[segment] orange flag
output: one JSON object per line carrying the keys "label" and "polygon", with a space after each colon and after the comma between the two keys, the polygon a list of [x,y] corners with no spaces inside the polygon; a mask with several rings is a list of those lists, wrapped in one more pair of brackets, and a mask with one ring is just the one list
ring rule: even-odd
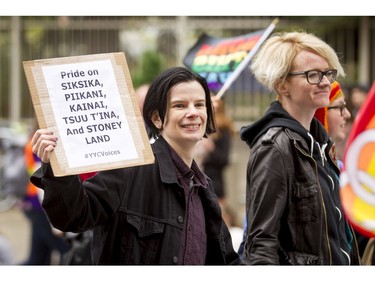
{"label": "orange flag", "polygon": [[362,105],[354,122],[346,146],[344,156],[344,168],[340,176],[341,186],[341,195],[344,211],[348,219],[356,230],[369,237],[375,237],[375,82],[374,82],[363,105]]}

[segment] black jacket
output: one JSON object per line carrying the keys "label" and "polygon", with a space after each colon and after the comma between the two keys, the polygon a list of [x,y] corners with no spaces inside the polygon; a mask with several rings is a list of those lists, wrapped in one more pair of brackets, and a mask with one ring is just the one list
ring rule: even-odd
{"label": "black jacket", "polygon": [[[174,166],[167,143],[160,137],[152,146],[156,160],[154,164],[100,172],[95,176],[81,184],[79,176],[54,177],[50,165],[44,164],[31,178],[33,183],[44,190],[43,206],[53,226],[63,231],[72,232],[80,232],[94,228],[92,253],[94,264],[157,264],[170,265],[177,264],[186,210],[185,205],[184,190],[178,183]],[[203,188],[200,194],[205,214],[207,241],[207,249],[206,264],[213,264],[220,265],[238,263],[238,255],[233,249],[231,238],[228,230],[221,217],[221,212],[212,185],[209,180],[209,188]]]}
{"label": "black jacket", "polygon": [[246,141],[251,149],[247,172],[247,192],[246,196],[247,222],[247,235],[244,252],[243,263],[250,264],[359,264],[358,253],[352,230],[345,219],[340,200],[339,171],[331,152],[333,145],[325,130],[317,120],[313,119],[309,132],[283,109],[279,102],[274,102],[264,116],[252,125],[242,128],[240,133],[242,140]]}

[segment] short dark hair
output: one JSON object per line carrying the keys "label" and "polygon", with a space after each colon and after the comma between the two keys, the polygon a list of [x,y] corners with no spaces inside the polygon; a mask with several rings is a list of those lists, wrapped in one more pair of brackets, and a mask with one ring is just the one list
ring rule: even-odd
{"label": "short dark hair", "polygon": [[207,111],[207,122],[205,134],[205,137],[210,134],[215,132],[216,128],[214,118],[214,114],[209,89],[206,80],[201,76],[184,67],[172,67],[162,72],[155,77],[149,88],[145,98],[143,110],[143,118],[145,123],[149,130],[149,137],[157,137],[159,134],[159,129],[153,124],[152,119],[153,114],[157,112],[163,124],[164,123],[168,102],[168,97],[172,88],[178,84],[185,82],[196,81],[201,84],[205,92],[206,105]]}

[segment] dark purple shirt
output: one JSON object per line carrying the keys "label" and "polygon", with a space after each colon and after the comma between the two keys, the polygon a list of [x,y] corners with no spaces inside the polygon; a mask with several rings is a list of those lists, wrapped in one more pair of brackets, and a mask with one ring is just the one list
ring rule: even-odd
{"label": "dark purple shirt", "polygon": [[199,194],[199,190],[202,188],[206,188],[208,183],[203,173],[199,169],[196,163],[194,161],[191,169],[187,166],[174,150],[170,147],[172,158],[175,165],[179,183],[184,188],[186,208],[186,212],[184,220],[184,225],[183,234],[181,238],[181,244],[178,264],[193,265],[204,265],[205,263],[207,238],[206,236],[205,219],[203,206]]}

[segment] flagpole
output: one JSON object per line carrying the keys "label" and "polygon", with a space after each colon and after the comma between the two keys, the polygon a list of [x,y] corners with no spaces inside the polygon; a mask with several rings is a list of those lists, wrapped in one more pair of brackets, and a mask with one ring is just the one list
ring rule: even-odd
{"label": "flagpole", "polygon": [[257,51],[270,34],[273,30],[278,22],[278,18],[275,18],[270,25],[265,31],[256,43],[255,45],[250,51],[246,57],[239,65],[232,74],[225,82],[222,87],[219,91],[216,96],[220,99],[224,94],[225,92],[238,77],[239,75],[242,71],[248,64]]}

